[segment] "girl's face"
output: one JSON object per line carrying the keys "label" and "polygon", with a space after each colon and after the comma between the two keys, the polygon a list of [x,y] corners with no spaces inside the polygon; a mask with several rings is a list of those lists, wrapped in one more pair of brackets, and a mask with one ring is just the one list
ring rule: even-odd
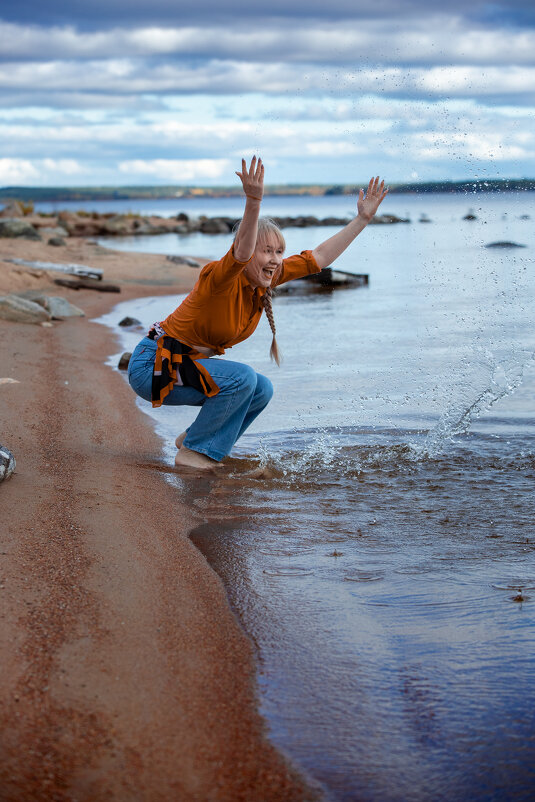
{"label": "girl's face", "polygon": [[257,242],[255,249],[254,256],[245,269],[245,275],[249,282],[254,288],[259,287],[267,288],[271,285],[274,275],[281,268],[283,258],[284,250],[275,236],[270,236],[261,242]]}

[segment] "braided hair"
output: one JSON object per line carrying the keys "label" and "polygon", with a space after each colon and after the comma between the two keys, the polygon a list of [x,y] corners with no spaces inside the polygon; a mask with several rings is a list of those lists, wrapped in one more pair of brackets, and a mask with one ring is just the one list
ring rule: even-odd
{"label": "braided hair", "polygon": [[273,335],[270,350],[270,358],[275,361],[278,366],[280,366],[281,356],[276,339],[276,328],[274,320],[272,304],[272,299],[273,295],[272,288],[268,287],[263,297],[263,306]]}

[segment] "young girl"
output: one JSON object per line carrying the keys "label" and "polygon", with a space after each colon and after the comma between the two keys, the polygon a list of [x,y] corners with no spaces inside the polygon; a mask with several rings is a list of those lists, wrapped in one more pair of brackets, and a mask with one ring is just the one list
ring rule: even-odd
{"label": "young girl", "polygon": [[155,324],[134,350],[129,365],[129,382],[136,393],[157,408],[160,404],[201,406],[197,419],[176,440],[178,451],[174,461],[178,467],[208,470],[220,467],[221,460],[230,453],[233,445],[270,401],[273,391],[270,380],[241,363],[213,358],[253,334],[265,309],[273,335],[270,355],[279,363],[275,326],[271,301],[273,288],[285,282],[317,272],[331,264],[369,223],[387,193],[380,178],[371,179],[366,192],[360,190],[357,205],[358,215],[337,233],[311,251],[284,258],[285,243],[281,232],[272,221],[259,217],[264,185],[264,165],[253,156],[249,168],[243,158],[240,176],[246,198],[244,214],[232,246],[222,259],[207,264],[201,271],[196,285],[180,306],[164,320]]}

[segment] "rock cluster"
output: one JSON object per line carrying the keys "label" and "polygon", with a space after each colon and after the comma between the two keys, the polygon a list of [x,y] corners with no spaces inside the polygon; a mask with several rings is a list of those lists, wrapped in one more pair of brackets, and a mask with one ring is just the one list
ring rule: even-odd
{"label": "rock cluster", "polygon": [[[0,217],[0,236],[39,239],[47,236],[49,245],[60,246],[68,236],[85,237],[95,237],[156,235],[169,233],[186,234],[198,232],[205,234],[226,234],[234,232],[241,218],[223,216],[194,218],[180,212],[176,217],[169,218],[131,214],[115,215],[115,214],[60,211],[56,218],[45,215],[34,215],[23,220],[17,213],[17,208],[13,204],[3,210],[12,210],[12,217]],[[350,218],[331,217],[321,218],[310,215],[292,217],[288,216],[273,218],[280,228],[328,226],[339,227],[346,225]],[[408,219],[386,214],[377,216],[370,222],[378,224],[407,223]]]}
{"label": "rock cluster", "polygon": [[39,324],[48,323],[52,320],[62,320],[70,317],[85,316],[83,311],[62,297],[45,295],[38,291],[27,291],[20,294],[12,294],[5,296],[0,296],[0,318],[14,322]]}

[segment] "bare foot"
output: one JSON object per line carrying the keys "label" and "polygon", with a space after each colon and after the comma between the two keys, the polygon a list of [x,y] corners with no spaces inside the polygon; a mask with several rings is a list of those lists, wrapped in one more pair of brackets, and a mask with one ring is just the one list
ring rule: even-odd
{"label": "bare foot", "polygon": [[177,449],[180,449],[185,438],[187,434],[187,432],[183,432],[176,438],[175,442]]}
{"label": "bare foot", "polygon": [[205,455],[182,446],[175,458],[175,465],[180,468],[181,467],[190,468],[203,471],[211,471],[221,469],[223,466],[218,462]]}

